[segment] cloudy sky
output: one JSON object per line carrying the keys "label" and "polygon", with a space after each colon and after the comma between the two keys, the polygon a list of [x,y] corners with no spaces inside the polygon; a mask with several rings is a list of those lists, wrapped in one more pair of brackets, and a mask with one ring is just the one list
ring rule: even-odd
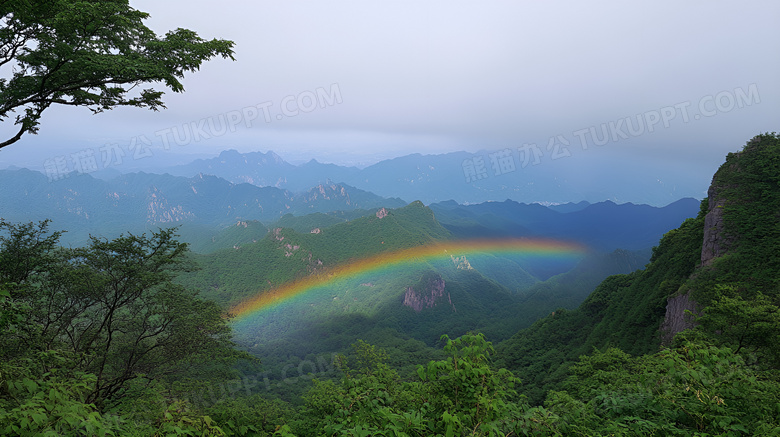
{"label": "cloudy sky", "polygon": [[[708,1],[599,2],[437,1],[415,2],[190,0],[131,0],[131,5],[152,15],[146,24],[159,33],[178,27],[193,29],[203,37],[235,40],[236,61],[214,59],[185,79],[185,94],[167,93],[167,109],[160,112],[126,109],[95,115],[82,108],[52,108],[45,114],[40,132],[0,151],[0,168],[10,165],[42,167],[47,159],[117,145],[129,156],[149,147],[160,161],[217,155],[221,150],[274,151],[293,163],[311,159],[360,166],[403,154],[511,149],[515,154],[525,144],[538,144],[546,154],[561,146],[584,166],[594,162],[642,162],[660,168],[688,169],[709,178],[728,152],[737,150],[756,133],[778,130],[780,104],[780,2],[734,2]],[[12,130],[6,121],[0,132]]]}

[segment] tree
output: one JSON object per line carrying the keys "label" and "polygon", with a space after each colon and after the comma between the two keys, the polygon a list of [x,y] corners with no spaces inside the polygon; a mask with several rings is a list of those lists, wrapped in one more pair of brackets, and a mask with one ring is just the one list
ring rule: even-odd
{"label": "tree", "polygon": [[10,78],[0,78],[0,121],[17,112],[15,123],[19,128],[16,134],[0,143],[0,149],[16,142],[26,133],[37,134],[42,113],[53,104],[88,107],[94,114],[120,106],[145,107],[154,110],[165,107],[162,98],[163,92],[153,88],[139,89],[143,84],[162,83],[176,93],[185,91],[180,81],[186,72],[196,71],[204,61],[216,56],[233,59],[232,41],[214,39],[207,42],[192,31],[180,28],[159,37],[142,23],[149,15],[129,6],[128,0],[51,0],[47,1],[3,0],[0,5],[0,66],[11,72]]}
{"label": "tree", "polygon": [[704,330],[713,341],[735,347],[735,353],[746,350],[762,362],[775,368],[780,367],[780,348],[777,343],[780,336],[780,310],[767,295],[757,291],[747,298],[743,294],[751,293],[747,290],[741,290],[734,284],[716,284],[712,301],[704,310],[702,315],[695,320],[700,324],[700,329]]}
{"label": "tree", "polygon": [[441,339],[447,343],[443,351],[449,356],[444,360],[431,361],[425,366],[417,366],[416,380],[404,382],[395,370],[383,363],[384,352],[362,341],[353,345],[357,356],[357,369],[347,369],[340,385],[332,381],[315,381],[314,386],[305,397],[306,404],[295,427],[299,435],[385,435],[389,436],[468,435],[537,435],[548,426],[536,417],[544,410],[530,408],[523,399],[519,399],[513,387],[519,380],[507,370],[494,368],[490,359],[494,347],[482,334],[467,334],[454,340],[444,335]]}
{"label": "tree", "polygon": [[[130,235],[108,240],[93,238],[89,247],[69,249],[56,247],[57,234],[49,235],[46,223],[38,225],[12,225],[0,221],[0,260],[11,259],[14,254],[26,254],[26,264],[4,263],[0,270],[0,284],[6,282],[2,305],[5,335],[0,342],[0,352],[10,359],[19,359],[48,351],[61,351],[72,358],[72,366],[95,376],[93,388],[86,399],[100,407],[107,401],[114,403],[123,397],[129,382],[141,376],[150,379],[160,379],[172,374],[179,378],[187,368],[224,359],[226,363],[241,355],[232,348],[230,326],[216,303],[199,299],[194,293],[173,281],[175,274],[185,267],[186,244],[177,242],[173,230],[160,230],[149,237]],[[19,310],[24,312],[24,318],[17,317]]]}
{"label": "tree", "polygon": [[674,349],[663,349],[655,354],[632,357],[616,348],[610,348],[603,352],[596,350],[589,356],[582,356],[580,362],[570,368],[570,376],[565,384],[566,392],[549,391],[545,405],[553,414],[558,415],[561,433],[568,435],[779,435],[780,393],[776,372],[761,370],[746,363],[742,356],[727,347],[716,347],[705,340],[696,343],[684,341]]}

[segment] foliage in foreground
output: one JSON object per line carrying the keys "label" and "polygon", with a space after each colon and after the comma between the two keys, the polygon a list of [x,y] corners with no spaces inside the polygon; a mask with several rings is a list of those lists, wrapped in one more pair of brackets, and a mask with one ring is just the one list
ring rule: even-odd
{"label": "foliage in foreground", "polygon": [[41,1],[7,0],[0,3],[2,22],[0,29],[0,65],[10,64],[9,77],[0,79],[0,122],[16,113],[15,123],[19,132],[0,143],[0,149],[16,142],[25,134],[37,134],[42,113],[53,105],[79,106],[88,108],[95,113],[123,106],[157,109],[163,107],[162,92],[152,88],[143,89],[134,94],[133,90],[145,84],[161,83],[175,92],[185,91],[181,81],[186,73],[196,71],[204,61],[219,56],[232,59],[234,42],[215,39],[207,42],[190,30],[179,28],[160,38],[142,22],[150,16],[129,6],[129,0],[57,0]]}
{"label": "foliage in foreground", "polygon": [[342,364],[344,376],[341,382],[317,381],[306,397],[306,403],[296,418],[279,430],[301,436],[414,436],[625,435],[780,435],[780,386],[777,373],[760,371],[746,364],[744,358],[728,347],[717,347],[707,343],[684,341],[679,346],[650,355],[633,357],[615,348],[582,357],[572,369],[564,391],[549,391],[544,406],[532,407],[514,388],[518,380],[509,370],[496,368],[491,362],[493,348],[480,333],[451,340],[445,337],[447,358],[418,366],[416,379],[405,381],[382,361],[382,352],[362,342],[355,345],[360,360],[355,369]]}
{"label": "foliage in foreground", "polygon": [[177,242],[172,231],[160,231],[149,236],[123,236],[111,241],[94,238],[88,247],[71,249],[58,247],[59,232],[48,232],[48,223],[14,225],[0,220],[0,356],[0,433],[7,435],[132,435],[169,435],[179,429],[199,430],[197,435],[222,435],[209,418],[191,411],[176,399],[175,393],[206,380],[230,376],[230,364],[242,355],[232,348],[230,328],[217,304],[197,298],[193,292],[172,282],[175,273],[184,268],[186,245]]}
{"label": "foliage in foreground", "polygon": [[[195,405],[181,399],[183,395],[231,373],[227,364],[238,354],[230,349],[227,325],[214,304],[203,302],[172,281],[172,273],[181,267],[183,248],[166,230],[149,237],[125,237],[112,241],[95,240],[87,249],[56,248],[58,233],[47,234],[46,226],[0,224],[0,308],[0,351],[5,360],[0,363],[0,432],[13,435],[246,436],[287,435],[310,436],[452,436],[579,435],[780,436],[780,369],[776,221],[765,221],[778,206],[777,177],[762,177],[778,163],[778,137],[772,134],[750,143],[734,165],[741,173],[738,188],[749,191],[750,180],[761,181],[760,199],[741,198],[726,207],[726,232],[737,236],[735,249],[706,268],[697,268],[704,214],[665,235],[645,272],[609,277],[577,311],[559,313],[540,322],[534,332],[558,336],[528,336],[547,343],[525,344],[534,364],[568,362],[567,367],[512,366],[516,373],[500,367],[492,346],[482,334],[468,334],[454,340],[442,336],[445,358],[417,366],[414,374],[404,377],[385,363],[385,352],[362,341],[355,345],[354,363],[338,362],[344,377],[316,382],[298,409],[253,393],[218,400],[210,405]],[[705,306],[697,328],[678,334],[672,345],[651,351],[666,297],[692,287]],[[525,388],[540,389],[540,382],[521,387],[519,378],[555,372],[555,389],[542,390],[539,406],[528,402]],[[574,361],[570,346],[578,338],[607,338],[607,345],[583,344],[600,347]],[[502,363],[521,363],[523,349],[514,348]],[[757,202],[762,206],[758,215],[749,207]],[[751,228],[740,227],[745,221],[756,224]],[[750,157],[760,145],[760,157]]]}

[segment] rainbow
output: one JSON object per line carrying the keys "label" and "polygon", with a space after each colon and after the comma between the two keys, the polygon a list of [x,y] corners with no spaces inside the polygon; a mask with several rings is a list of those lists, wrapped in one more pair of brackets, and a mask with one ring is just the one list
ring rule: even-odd
{"label": "rainbow", "polygon": [[327,287],[339,281],[361,275],[391,268],[411,266],[430,261],[446,259],[467,255],[482,254],[500,255],[504,254],[532,256],[532,257],[575,258],[583,256],[587,250],[580,245],[552,240],[530,239],[503,239],[501,240],[469,240],[438,243],[401,250],[383,253],[335,267],[327,272],[309,276],[288,283],[277,288],[262,291],[232,308],[230,312],[234,317],[233,322],[242,322],[253,316],[315,290]]}

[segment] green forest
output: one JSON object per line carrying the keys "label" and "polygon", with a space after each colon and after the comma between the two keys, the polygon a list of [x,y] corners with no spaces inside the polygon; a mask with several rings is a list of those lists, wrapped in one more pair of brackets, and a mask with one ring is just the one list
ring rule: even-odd
{"label": "green forest", "polygon": [[[0,223],[0,434],[24,436],[345,436],[696,435],[701,436],[780,435],[780,220],[780,136],[766,133],[750,140],[741,151],[730,154],[715,176],[699,214],[663,236],[644,269],[607,278],[575,309],[558,309],[495,344],[484,332],[439,332],[431,345],[392,329],[376,328],[337,353],[302,356],[286,367],[289,377],[269,383],[267,368],[278,364],[262,362],[245,343],[237,341],[226,307],[236,296],[218,295],[202,280],[232,266],[214,266],[191,254],[172,229],[141,235],[127,234],[112,240],[93,238],[86,247],[63,247],[57,243],[62,233],[47,223]],[[313,246],[329,265],[372,254],[386,241],[404,247],[448,236],[422,205],[413,205],[381,219],[368,216],[325,228],[341,235],[330,241],[289,229],[269,233],[253,247],[276,244],[283,235]],[[271,286],[289,281],[307,266],[280,267],[281,263],[301,264],[305,260],[283,255],[255,267]],[[668,302],[679,298],[690,304],[674,314]],[[337,322],[360,332],[360,320],[347,319]],[[238,263],[248,255],[228,248],[237,255],[223,262]],[[686,329],[668,328],[676,316]],[[285,386],[291,379],[305,380],[305,385]],[[411,229],[396,239],[399,229]]]}
{"label": "green forest", "polygon": [[[189,100],[167,97],[199,82],[184,79],[212,58],[235,61],[236,43],[177,27],[160,35],[144,23],[151,17],[123,0],[0,0],[0,122],[5,122],[0,149],[21,145],[30,152],[0,160],[0,436],[181,436],[780,436],[780,135],[758,134],[720,165],[696,216],[697,199],[680,199],[695,172],[683,158],[605,161],[595,166],[576,158],[538,167],[538,163],[571,156],[565,135],[550,137],[547,147],[447,153],[428,163],[421,154],[478,139],[489,146],[501,138],[538,137],[532,125],[564,132],[568,121],[549,124],[545,119],[592,120],[566,111],[584,101],[587,113],[600,114],[619,100],[648,104],[637,117],[642,134],[668,128],[679,110],[686,124],[694,93],[713,93],[712,84],[749,78],[751,86],[704,95],[691,119],[725,115],[673,141],[628,156],[658,155],[688,139],[737,132],[724,113],[744,109],[771,97],[760,76],[767,68],[712,69],[712,54],[734,56],[720,41],[680,55],[668,46],[720,23],[718,14],[679,10],[685,26],[633,8],[595,32],[577,32],[588,11],[575,11],[576,23],[560,11],[490,10],[458,14],[434,9],[366,9],[356,21],[336,7],[290,9],[158,4],[186,24],[194,17],[250,41],[239,52],[248,60],[239,75],[214,69],[206,93]],[[344,278],[242,321],[236,305],[305,278],[327,279],[368,258],[460,239],[528,237],[589,246],[575,257],[543,260],[521,254],[453,252],[383,272]],[[418,153],[386,159],[363,168],[311,161],[294,166],[272,152],[247,155],[234,150],[183,166],[170,150],[168,134],[187,128],[188,138],[173,141],[195,156],[207,140],[241,129],[241,134],[218,140],[237,147],[262,112],[266,136],[251,137],[253,149],[265,140],[300,152],[321,149],[327,159],[350,155],[352,164],[414,148]],[[642,49],[652,81],[616,67],[593,50],[618,40]],[[507,32],[485,40],[481,35],[521,27],[532,35],[543,29],[516,25],[516,12],[529,24],[560,24],[556,45],[542,37],[528,51],[522,34]],[[620,128],[630,117],[602,124],[603,143],[592,128],[574,131],[586,151],[585,131],[598,146],[630,137]],[[748,60],[765,45],[741,38],[765,31],[720,34]],[[682,30],[674,39],[646,41],[631,33],[649,24]],[[121,114],[90,125],[52,107],[73,107],[99,114],[115,109]],[[632,93],[639,82],[651,96],[681,96],[673,111]],[[130,109],[165,110],[167,100],[174,112],[151,123],[123,112]],[[612,202],[641,192],[644,199],[678,200],[662,208]],[[554,81],[525,75],[529,65],[547,65]],[[42,141],[28,141],[42,129],[45,113],[58,118]],[[137,168],[183,171],[198,168],[187,176],[124,171]],[[741,130],[766,123],[758,112],[745,113]],[[655,68],[671,66],[681,94]],[[561,68],[566,53],[575,55],[580,69]],[[162,150],[148,139],[164,133]],[[15,166],[32,163],[47,174]],[[224,122],[219,136],[211,122]],[[705,102],[718,109],[707,116]]]}

